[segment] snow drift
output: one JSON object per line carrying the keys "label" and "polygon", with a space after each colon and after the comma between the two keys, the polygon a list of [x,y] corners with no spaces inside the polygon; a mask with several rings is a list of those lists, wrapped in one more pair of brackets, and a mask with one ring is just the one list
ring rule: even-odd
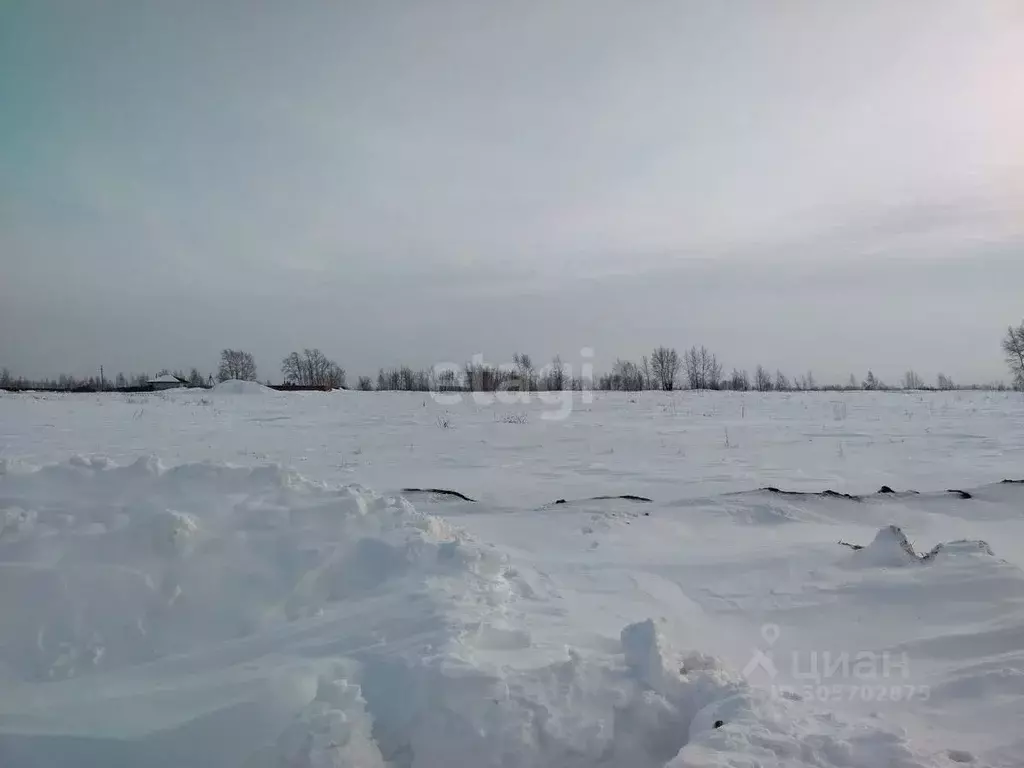
{"label": "snow drift", "polygon": [[275,394],[275,390],[269,388],[257,382],[233,379],[217,383],[210,389],[210,393],[224,395],[252,395]]}
{"label": "snow drift", "polygon": [[538,585],[544,578],[442,519],[361,488],[318,484],[276,466],[247,469],[206,462],[165,468],[153,458],[118,467],[99,459],[80,459],[30,472],[6,471],[0,476],[0,648],[0,764],[7,766],[308,766],[446,768],[451,765],[651,768],[717,765],[922,766],[899,735],[814,717],[800,702],[769,697],[708,654],[673,652],[655,621],[630,622],[614,645],[593,642],[575,647],[551,641],[561,610]]}

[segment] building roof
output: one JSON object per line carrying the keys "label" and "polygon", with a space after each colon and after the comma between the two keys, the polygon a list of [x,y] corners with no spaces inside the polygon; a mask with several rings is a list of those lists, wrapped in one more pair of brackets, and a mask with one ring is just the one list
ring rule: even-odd
{"label": "building roof", "polygon": [[148,384],[173,383],[186,383],[185,381],[171,374],[167,374],[148,380]]}

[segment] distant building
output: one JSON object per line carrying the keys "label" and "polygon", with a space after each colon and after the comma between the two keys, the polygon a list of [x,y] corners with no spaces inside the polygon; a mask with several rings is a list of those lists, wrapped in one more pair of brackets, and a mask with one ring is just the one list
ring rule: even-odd
{"label": "distant building", "polygon": [[153,389],[158,391],[186,386],[188,384],[187,380],[175,376],[170,374],[164,374],[148,381],[147,384],[153,387]]}

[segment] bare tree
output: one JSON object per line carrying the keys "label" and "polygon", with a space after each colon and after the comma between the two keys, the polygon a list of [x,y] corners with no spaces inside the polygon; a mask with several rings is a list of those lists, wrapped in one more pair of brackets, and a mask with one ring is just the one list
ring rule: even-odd
{"label": "bare tree", "polygon": [[303,369],[303,360],[298,352],[292,352],[283,359],[281,369],[284,384],[298,384],[307,378]]}
{"label": "bare tree", "polygon": [[529,354],[523,353],[513,353],[513,359],[515,370],[515,380],[519,391],[533,391],[537,389],[536,374],[534,365]]}
{"label": "bare tree", "polygon": [[772,388],[772,381],[771,376],[763,366],[758,365],[755,372],[754,385],[755,389],[760,392],[769,392]]}
{"label": "bare tree", "polygon": [[302,353],[294,352],[288,355],[282,362],[281,368],[285,383],[300,386],[340,388],[345,387],[345,370],[332,360],[328,359],[317,347],[312,349],[306,348]]}
{"label": "bare tree", "polygon": [[565,367],[560,356],[556,354],[549,365],[547,373],[545,377],[545,389],[549,391],[560,391],[566,388],[566,384]]}
{"label": "bare tree", "polygon": [[857,383],[855,375],[852,372],[849,377],[848,382],[846,388],[849,390],[855,390],[860,389],[860,385]]}
{"label": "bare tree", "polygon": [[598,388],[622,391],[640,391],[643,387],[643,378],[638,366],[634,362],[617,359],[613,366],[611,374],[602,378],[602,385]]}
{"label": "bare tree", "polygon": [[866,378],[862,385],[862,389],[870,391],[875,390],[883,389],[884,385],[879,381],[870,369]]}
{"label": "bare tree", "polygon": [[943,373],[939,373],[937,377],[937,387],[939,390],[948,391],[956,388],[954,383],[951,378],[947,376]]}
{"label": "bare tree", "polygon": [[368,376],[360,376],[358,379],[357,389],[361,391],[373,391],[373,384],[371,378]]}
{"label": "bare tree", "polygon": [[641,358],[640,371],[643,378],[643,388],[649,390],[654,388],[653,376],[648,357],[646,355]]}
{"label": "bare tree", "polygon": [[791,383],[788,377],[779,370],[777,368],[774,387],[776,391],[784,392],[792,389]]}
{"label": "bare tree", "polygon": [[689,350],[684,352],[683,361],[683,365],[689,389],[703,389],[702,376],[702,367],[699,353],[695,345]]}
{"label": "bare tree", "polygon": [[746,370],[741,371],[734,368],[728,382],[730,389],[734,391],[748,391],[750,388],[750,379]]}
{"label": "bare tree", "polygon": [[[703,358],[702,358],[705,370],[706,384],[708,389],[716,390],[721,388],[723,373],[723,366],[718,361],[716,356],[706,350],[702,347]],[[747,385],[749,389],[749,377],[747,377]]]}
{"label": "bare tree", "polygon": [[908,390],[918,390],[924,388],[924,383],[920,376],[913,370],[908,370],[905,374],[903,380],[903,389]]}
{"label": "bare tree", "polygon": [[702,345],[699,349],[695,346],[684,354],[683,364],[689,388],[698,390],[711,389],[719,389],[722,377],[722,366],[717,360],[716,356]]}
{"label": "bare tree", "polygon": [[232,379],[237,379],[249,381],[256,381],[256,365],[252,354],[241,350],[226,349],[221,352],[221,359],[218,371],[218,380],[223,382]]}
{"label": "bare tree", "polygon": [[452,368],[443,368],[434,372],[431,390],[437,392],[453,392],[458,391],[461,387],[458,378],[458,372]]}
{"label": "bare tree", "polygon": [[662,390],[671,391],[675,389],[676,381],[681,367],[681,363],[678,353],[675,349],[662,346],[653,350],[651,357],[650,366],[654,381]]}
{"label": "bare tree", "polygon": [[1002,343],[1002,348],[1013,379],[1014,387],[1019,390],[1024,390],[1024,322],[1018,327],[1008,326],[1007,334]]}

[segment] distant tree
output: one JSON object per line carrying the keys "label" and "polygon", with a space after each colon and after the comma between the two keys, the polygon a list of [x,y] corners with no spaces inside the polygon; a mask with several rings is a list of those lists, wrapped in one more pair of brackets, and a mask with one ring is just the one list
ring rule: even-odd
{"label": "distant tree", "polygon": [[722,366],[717,360],[716,356],[702,345],[699,349],[694,345],[690,350],[684,353],[683,360],[683,366],[687,380],[690,389],[702,390],[707,389],[718,389],[722,378]]}
{"label": "distant tree", "polygon": [[[715,355],[705,351],[702,346],[702,351],[706,353],[703,359],[705,370],[707,388],[716,390],[721,388],[723,373],[723,366],[718,361]],[[747,385],[749,389],[749,379],[744,371],[744,375],[747,379]]]}
{"label": "distant tree", "polygon": [[513,354],[513,359],[515,370],[514,380],[511,385],[520,391],[533,391],[537,389],[536,374],[535,367],[529,354],[517,352]]}
{"label": "distant tree", "polygon": [[653,379],[658,387],[665,391],[674,391],[677,378],[681,367],[681,363],[678,353],[675,349],[662,346],[652,350],[650,365]]}
{"label": "distant tree", "polygon": [[308,384],[308,375],[306,370],[304,370],[304,362],[302,356],[297,352],[292,352],[283,359],[281,368],[284,384]]}
{"label": "distant tree", "polygon": [[849,377],[848,382],[846,388],[849,390],[856,390],[860,388],[860,386],[857,382],[855,375],[852,372]]}
{"label": "distant tree", "polygon": [[769,392],[772,388],[772,380],[771,376],[763,366],[758,365],[755,372],[754,385],[755,389],[760,392]]}
{"label": "distant tree", "polygon": [[878,390],[883,388],[880,381],[876,377],[870,369],[866,378],[862,384],[862,389],[869,391]]}
{"label": "distant tree", "polygon": [[787,376],[782,373],[781,370],[777,370],[776,373],[774,386],[775,390],[780,392],[789,391],[792,389],[791,383]]}
{"label": "distant tree", "polygon": [[606,385],[602,389],[611,389],[619,391],[640,391],[643,387],[643,377],[639,368],[634,362],[617,359],[614,364],[610,375],[605,377]]}
{"label": "distant tree", "polygon": [[115,389],[124,389],[128,387],[128,382],[125,376],[121,371],[115,376]]}
{"label": "distant tree", "polygon": [[188,378],[188,383],[190,387],[203,387],[205,382],[204,378],[200,373],[197,368],[193,367],[190,372]]}
{"label": "distant tree", "polygon": [[461,388],[456,370],[449,368],[445,368],[437,371],[433,378],[431,387],[432,391],[443,392],[452,392],[457,391]]}
{"label": "distant tree", "polygon": [[361,376],[358,378],[357,389],[360,391],[373,391],[373,384],[372,379],[368,376]]}
{"label": "distant tree", "polygon": [[294,352],[288,355],[282,362],[281,370],[286,384],[321,387],[341,388],[345,386],[345,371],[336,363],[328,358],[317,348],[311,349],[307,348],[300,353]]}
{"label": "distant tree", "polygon": [[918,390],[924,388],[924,383],[920,376],[913,370],[909,370],[905,373],[902,384],[904,390]]}
{"label": "distant tree", "polygon": [[646,355],[641,358],[640,371],[643,378],[643,388],[649,390],[654,388],[654,379],[650,363],[648,358]]}
{"label": "distant tree", "polygon": [[1018,327],[1008,326],[1007,334],[1002,341],[1002,347],[1013,381],[1013,386],[1019,390],[1024,390],[1024,322]]}
{"label": "distant tree", "polygon": [[951,379],[943,373],[939,373],[937,377],[937,387],[939,390],[948,391],[956,388],[954,383]]}
{"label": "distant tree", "polygon": [[252,354],[241,350],[224,349],[221,354],[220,364],[218,370],[218,380],[223,382],[232,379],[237,379],[249,381],[257,381],[256,365]]}
{"label": "distant tree", "polygon": [[728,382],[729,388],[735,391],[748,391],[750,388],[750,381],[749,376],[746,370],[741,371],[734,368]]}
{"label": "distant tree", "polygon": [[548,372],[545,378],[545,388],[549,391],[560,391],[566,388],[566,384],[565,367],[560,356],[556,354],[550,364]]}
{"label": "distant tree", "polygon": [[690,350],[684,353],[684,360],[683,365],[689,388],[699,390],[705,389],[707,385],[706,373],[704,367],[704,350],[703,346],[700,350],[694,345]]}
{"label": "distant tree", "polygon": [[0,372],[0,388],[6,389],[13,387],[13,378],[8,368],[4,367]]}

